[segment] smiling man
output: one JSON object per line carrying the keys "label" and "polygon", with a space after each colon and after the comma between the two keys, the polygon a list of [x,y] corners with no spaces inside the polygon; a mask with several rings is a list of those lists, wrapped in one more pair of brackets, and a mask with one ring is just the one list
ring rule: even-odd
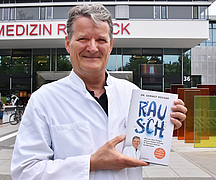
{"label": "smiling man", "polygon": [[[124,148],[123,153],[124,155],[138,159],[142,158],[141,157],[141,153],[139,149],[138,148],[140,144],[140,137],[136,136],[134,136],[132,140],[132,146],[128,146]],[[127,179],[125,180],[141,180],[143,179],[142,174],[142,167],[135,167],[133,168],[126,168],[126,173]]]}
{"label": "smiling man", "polygon": [[[124,170],[129,167],[145,166],[149,164],[137,159],[122,154],[123,148],[123,142],[125,138],[126,124],[132,90],[139,88],[135,85],[127,81],[114,78],[105,70],[113,44],[113,25],[111,15],[109,11],[101,5],[81,5],[73,8],[69,13],[69,17],[67,23],[67,31],[68,35],[65,38],[65,47],[70,55],[70,59],[73,66],[73,70],[69,76],[58,81],[43,86],[37,91],[33,93],[29,101],[21,122],[14,149],[11,166],[11,172],[13,180],[23,179],[48,180],[124,180],[128,178]],[[185,120],[186,109],[182,100],[177,100],[172,108],[176,112],[170,115],[172,116],[171,120],[177,129],[181,126],[181,122]]]}

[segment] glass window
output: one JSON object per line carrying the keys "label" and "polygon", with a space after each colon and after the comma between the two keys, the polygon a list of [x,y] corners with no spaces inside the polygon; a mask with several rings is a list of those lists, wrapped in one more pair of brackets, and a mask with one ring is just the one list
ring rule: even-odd
{"label": "glass window", "polygon": [[145,55],[162,55],[163,53],[163,49],[157,48],[146,48],[142,49],[142,54]]}
{"label": "glass window", "polygon": [[105,6],[109,11],[112,15],[113,20],[115,17],[115,6]]}
{"label": "glass window", "polygon": [[4,20],[8,20],[9,18],[9,8],[4,8]]}
{"label": "glass window", "polygon": [[[64,0],[64,2],[77,2],[77,0]],[[62,2],[62,0],[53,0],[53,2]]]}
{"label": "glass window", "polygon": [[15,8],[10,8],[10,20],[15,20]]}
{"label": "glass window", "polygon": [[191,50],[189,49],[183,49],[183,75],[191,75]]}
{"label": "glass window", "polygon": [[160,10],[161,6],[155,6],[155,19],[160,19]]}
{"label": "glass window", "polygon": [[29,1],[23,0],[16,0],[16,3],[27,3],[25,2],[32,3],[36,3],[40,1],[38,0],[27,0]]}
{"label": "glass window", "polygon": [[2,19],[2,8],[0,8],[0,22]]}
{"label": "glass window", "polygon": [[129,19],[129,5],[117,5],[115,6],[115,10],[116,14],[115,12],[115,18],[118,19]]}
{"label": "glass window", "polygon": [[200,19],[207,19],[208,18],[207,9],[209,7],[205,6],[200,6]]}
{"label": "glass window", "polygon": [[73,6],[62,6],[60,7],[53,7],[53,19],[67,19],[68,17],[68,13]]}
{"label": "glass window", "polygon": [[213,35],[212,39],[213,43],[216,43],[216,29],[212,29],[212,37]]}
{"label": "glass window", "polygon": [[10,74],[10,66],[9,68],[10,64],[10,60],[11,60],[10,56],[8,56],[0,55],[0,74]]}
{"label": "glass window", "polygon": [[72,67],[70,59],[70,55],[68,53],[65,48],[59,48],[61,49],[57,49],[57,71],[71,71]]}
{"label": "glass window", "polygon": [[34,49],[33,52],[33,70],[35,74],[38,71],[50,71],[50,49]]}
{"label": "glass window", "polygon": [[25,8],[21,7],[21,8],[19,7],[17,8],[16,9],[16,19],[19,20],[35,20],[39,19],[39,7],[26,7],[28,8],[24,7]]}
{"label": "glass window", "polygon": [[132,71],[133,71],[134,74],[138,74],[139,72],[139,65],[141,62],[141,48],[123,48],[123,70]]}
{"label": "glass window", "polygon": [[45,20],[45,7],[40,7],[40,18],[41,20]]}
{"label": "glass window", "polygon": [[192,6],[168,6],[168,18],[171,19],[192,19]]}
{"label": "glass window", "polygon": [[129,18],[136,19],[153,19],[154,17],[154,11],[153,6],[129,6]]}
{"label": "glass window", "polygon": [[169,85],[174,84],[181,84],[182,82],[182,49],[164,49],[164,54],[163,58],[164,64],[164,73],[165,79],[164,77],[165,83],[165,88],[170,88],[171,86]]}
{"label": "glass window", "polygon": [[30,66],[30,56],[14,56],[12,57],[11,68],[11,74],[30,74],[31,71]]}
{"label": "glass window", "polygon": [[109,57],[109,59],[106,69],[109,71],[121,71],[122,69],[122,61],[121,48],[113,48],[113,49]]}
{"label": "glass window", "polygon": [[48,7],[46,8],[47,10],[47,19],[52,19],[52,7]]}
{"label": "glass window", "polygon": [[193,6],[193,19],[198,19],[198,6]]}
{"label": "glass window", "polygon": [[161,6],[161,18],[163,19],[167,19],[167,7],[165,6]]}

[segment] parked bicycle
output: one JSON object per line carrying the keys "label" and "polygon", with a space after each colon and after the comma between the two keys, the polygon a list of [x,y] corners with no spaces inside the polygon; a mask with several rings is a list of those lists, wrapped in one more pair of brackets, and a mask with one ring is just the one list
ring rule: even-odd
{"label": "parked bicycle", "polygon": [[20,105],[16,106],[15,111],[14,113],[10,115],[9,120],[9,121],[11,125],[15,125],[19,123],[21,121],[23,113],[24,113],[24,107],[22,106],[18,106]]}

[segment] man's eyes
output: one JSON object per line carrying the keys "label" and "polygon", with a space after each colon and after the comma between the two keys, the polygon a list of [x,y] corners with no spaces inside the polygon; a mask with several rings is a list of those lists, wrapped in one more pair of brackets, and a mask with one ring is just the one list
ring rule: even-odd
{"label": "man's eyes", "polygon": [[[101,43],[106,43],[108,41],[106,39],[100,38],[95,41],[97,41]],[[89,39],[87,38],[79,38],[78,41],[89,41]]]}

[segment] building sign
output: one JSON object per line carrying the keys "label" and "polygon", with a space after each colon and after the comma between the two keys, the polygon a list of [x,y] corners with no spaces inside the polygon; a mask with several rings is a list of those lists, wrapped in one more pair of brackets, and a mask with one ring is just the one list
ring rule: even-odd
{"label": "building sign", "polygon": [[[34,22],[27,22],[1,23],[0,26],[0,39],[16,38],[37,37],[46,37],[46,38],[51,36],[54,37],[63,37],[67,34],[66,31],[66,26],[65,21],[63,22],[47,22],[43,23],[39,22],[40,23]],[[114,28],[114,30],[113,34],[116,35],[124,35],[122,34],[130,35],[130,31],[129,27],[130,23],[126,22],[127,23],[118,23],[118,22],[113,24]]]}

